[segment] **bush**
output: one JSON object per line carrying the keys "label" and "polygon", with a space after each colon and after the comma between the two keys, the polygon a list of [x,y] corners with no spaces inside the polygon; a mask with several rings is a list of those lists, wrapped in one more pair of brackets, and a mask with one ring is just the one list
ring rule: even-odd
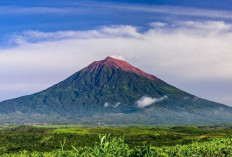
{"label": "bush", "polygon": [[179,145],[168,147],[153,148],[150,146],[135,147],[134,149],[130,149],[128,145],[125,143],[123,138],[110,138],[110,135],[99,136],[101,142],[93,147],[82,147],[78,148],[73,146],[72,150],[65,151],[64,149],[66,141],[65,139],[60,143],[61,149],[50,152],[43,153],[39,152],[31,152],[24,151],[19,153],[13,154],[4,154],[3,157],[155,157],[166,157],[170,156],[175,157],[186,157],[190,156],[205,157],[221,157],[232,156],[232,140],[228,138],[222,139],[215,139],[209,142],[197,143],[197,142],[187,145]]}

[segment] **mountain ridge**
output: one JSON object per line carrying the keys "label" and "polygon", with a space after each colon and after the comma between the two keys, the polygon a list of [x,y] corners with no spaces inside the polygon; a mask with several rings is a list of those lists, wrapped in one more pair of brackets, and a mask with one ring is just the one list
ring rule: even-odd
{"label": "mountain ridge", "polygon": [[40,92],[31,95],[25,96],[10,100],[5,101],[0,103],[0,123],[25,122],[34,122],[58,124],[89,124],[94,125],[100,122],[111,124],[130,124],[153,125],[193,124],[204,123],[202,124],[227,123],[231,122],[232,116],[232,111],[231,107],[196,97],[177,88],[168,84],[160,79],[141,70],[124,61],[112,58],[112,56],[100,61],[96,61],[62,81]]}

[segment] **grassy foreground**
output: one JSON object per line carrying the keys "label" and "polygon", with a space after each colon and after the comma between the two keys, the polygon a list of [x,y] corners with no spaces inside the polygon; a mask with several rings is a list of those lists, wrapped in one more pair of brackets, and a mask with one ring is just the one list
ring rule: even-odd
{"label": "grassy foreground", "polygon": [[114,138],[110,140],[109,135],[105,135],[100,137],[100,143],[93,147],[75,148],[73,145],[73,149],[68,151],[64,151],[64,148],[66,140],[61,142],[61,149],[46,153],[32,152],[32,153],[24,151],[25,152],[10,154],[5,154],[1,156],[8,157],[14,156],[17,157],[57,157],[70,157],[68,156],[77,157],[153,157],[151,156],[158,157],[167,157],[171,156],[184,157],[194,156],[201,157],[217,157],[232,156],[232,140],[228,138],[222,139],[215,139],[209,142],[204,142],[200,143],[196,142],[188,145],[179,145],[168,147],[153,148],[150,146],[136,147],[132,149],[129,148],[128,144],[126,144],[122,138]]}
{"label": "grassy foreground", "polygon": [[22,126],[0,127],[0,156],[10,157],[10,156],[14,157],[20,156],[25,157],[29,156],[41,157],[45,156],[50,157],[81,156],[85,157],[92,156],[110,157],[117,156],[127,156],[132,157],[143,156],[147,157],[152,156],[180,156],[178,157],[187,156],[232,156],[232,145],[231,140],[232,130],[230,126],[218,127],[201,127],[187,126],[163,128],[153,127],[86,127],[65,125],[63,126],[52,126],[49,125],[45,126]]}

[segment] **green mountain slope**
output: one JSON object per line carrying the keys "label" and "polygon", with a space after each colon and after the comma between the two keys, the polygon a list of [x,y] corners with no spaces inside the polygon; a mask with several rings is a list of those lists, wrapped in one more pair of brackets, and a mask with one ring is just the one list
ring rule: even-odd
{"label": "green mountain slope", "polygon": [[2,123],[64,123],[93,124],[103,123],[106,124],[142,124],[146,125],[155,124],[161,125],[172,124],[194,124],[229,123],[232,119],[231,115],[232,111],[230,107],[202,99],[180,90],[168,84],[161,80],[134,67],[126,62],[108,57],[104,60],[95,62],[61,82],[45,90],[35,94],[5,101],[0,103],[0,117]]}

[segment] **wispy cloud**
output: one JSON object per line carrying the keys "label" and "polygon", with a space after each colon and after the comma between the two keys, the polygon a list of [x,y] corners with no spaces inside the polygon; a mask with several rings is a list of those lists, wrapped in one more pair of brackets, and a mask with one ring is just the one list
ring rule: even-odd
{"label": "wispy cloud", "polygon": [[[175,6],[148,5],[124,4],[126,3],[109,3],[103,2],[99,3],[93,2],[75,2],[77,3],[72,3],[72,5],[68,5],[51,7],[49,6],[35,7],[28,6],[30,7],[12,6],[0,6],[0,11],[1,9],[0,15],[19,14],[17,15],[28,14],[88,14],[93,12],[97,13],[113,11],[118,11],[135,12],[140,13],[138,12],[147,13],[151,13],[168,14],[182,16],[194,16],[201,17],[220,18],[231,19],[232,17],[232,12],[230,11],[221,10],[203,9],[187,7]],[[67,4],[69,4],[68,1]]]}
{"label": "wispy cloud", "polygon": [[[183,7],[167,6],[163,6],[155,5],[157,6],[152,5],[148,6],[144,5],[116,5],[115,7],[122,9],[134,11],[141,12],[156,13],[171,14],[175,15],[192,16],[206,17],[217,18],[232,18],[231,11],[218,10],[206,9],[200,9],[188,7]],[[113,7],[112,5],[111,7]]]}
{"label": "wispy cloud", "polygon": [[[55,14],[59,14],[63,13],[61,14],[68,13],[74,13],[74,10],[73,8],[68,8],[70,9],[68,12],[68,9],[57,8],[51,7],[25,7],[9,6],[0,6],[0,11],[1,9],[0,15],[5,15],[16,14],[20,15],[25,14],[51,14],[49,13]],[[78,12],[76,11],[75,11],[76,14]]]}
{"label": "wispy cloud", "polygon": [[51,32],[31,31],[24,31],[23,33],[17,34],[12,35],[10,41],[13,42],[20,44],[27,42],[34,43],[42,41],[53,41],[57,40],[74,39],[81,39],[100,38],[113,38],[122,37],[129,38],[134,37],[136,38],[141,36],[141,35],[137,30],[137,28],[132,26],[126,25],[118,25],[116,26],[110,26],[108,27],[104,26],[97,30],[75,31],[63,31]]}
{"label": "wispy cloud", "polygon": [[151,22],[150,25],[152,27],[163,27],[167,26],[167,23],[159,22]]}

